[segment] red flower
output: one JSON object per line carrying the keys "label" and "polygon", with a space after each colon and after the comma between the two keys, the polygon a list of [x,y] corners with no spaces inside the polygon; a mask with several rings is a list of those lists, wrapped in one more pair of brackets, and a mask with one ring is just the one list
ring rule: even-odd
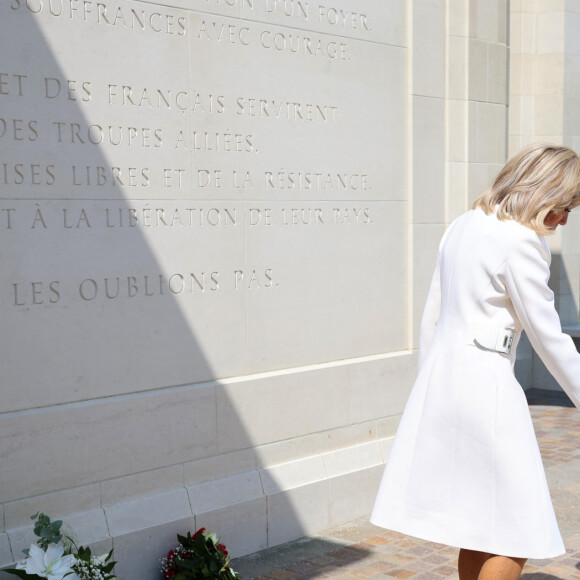
{"label": "red flower", "polygon": [[225,545],[222,543],[218,543],[217,548],[223,553],[224,557],[226,557],[228,556],[228,552]]}
{"label": "red flower", "polygon": [[195,533],[192,537],[192,539],[194,539],[206,531],[206,528],[202,527],[197,531]]}

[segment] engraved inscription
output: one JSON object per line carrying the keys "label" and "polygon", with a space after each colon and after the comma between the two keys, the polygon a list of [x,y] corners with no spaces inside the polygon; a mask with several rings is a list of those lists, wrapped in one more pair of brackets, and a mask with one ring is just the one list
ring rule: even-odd
{"label": "engraved inscription", "polygon": [[257,117],[271,119],[280,119],[292,121],[304,121],[330,123],[336,123],[336,113],[338,109],[337,105],[317,104],[285,101],[281,101],[258,98],[238,97],[236,100],[236,114],[240,116]]}
{"label": "engraved inscription", "polygon": [[262,268],[239,268],[229,272],[216,270],[183,271],[169,274],[115,275],[104,277],[89,277],[76,281],[69,280],[27,281],[12,282],[8,291],[13,307],[21,307],[62,305],[66,302],[98,302],[125,299],[179,296],[192,296],[228,292],[268,290],[278,287],[271,266]]}
{"label": "engraved inscription", "polygon": [[320,207],[281,206],[277,207],[256,207],[248,206],[243,212],[236,207],[220,206],[199,207],[183,205],[179,207],[145,204],[139,207],[107,205],[98,208],[77,206],[45,208],[37,203],[28,209],[11,207],[0,208],[0,231],[18,230],[87,229],[95,230],[104,229],[108,230],[119,229],[137,230],[142,229],[199,229],[236,228],[246,224],[252,227],[258,226],[333,225],[369,225],[374,223],[371,208],[360,205],[345,204]]}
{"label": "engraved inscription", "polygon": [[154,8],[132,8],[111,2],[107,3],[102,0],[98,2],[87,0],[80,2],[76,0],[10,0],[10,9],[36,15],[43,14],[80,23],[96,24],[124,30],[146,31],[161,34],[180,36],[185,36],[187,31],[187,20],[185,16],[178,16],[167,11]]}
{"label": "engraved inscription", "polygon": [[316,35],[295,31],[288,31],[265,29],[259,30],[251,26],[220,22],[213,20],[202,19],[191,33],[196,40],[206,41],[245,47],[256,44],[262,48],[276,52],[285,52],[302,56],[327,58],[331,60],[344,61],[350,60],[348,45],[344,42],[334,37],[329,37],[325,35]]}

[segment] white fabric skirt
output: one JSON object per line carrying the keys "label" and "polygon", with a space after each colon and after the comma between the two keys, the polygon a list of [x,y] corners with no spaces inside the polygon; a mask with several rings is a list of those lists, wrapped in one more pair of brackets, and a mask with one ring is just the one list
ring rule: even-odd
{"label": "white fabric skirt", "polygon": [[[452,352],[440,349],[436,339],[416,381],[403,415],[385,471],[370,521],[379,526],[442,544],[501,555],[526,558],[551,558],[565,552],[553,509],[542,463],[525,395],[513,374],[515,346],[511,357],[465,345]],[[477,378],[472,375],[477,368]]]}

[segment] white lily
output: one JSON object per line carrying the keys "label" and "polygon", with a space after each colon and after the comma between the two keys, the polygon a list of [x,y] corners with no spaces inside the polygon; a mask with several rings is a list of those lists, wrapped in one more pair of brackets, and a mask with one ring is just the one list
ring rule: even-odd
{"label": "white lily", "polygon": [[[45,553],[38,545],[33,544],[30,548],[28,557],[24,561],[17,564],[15,568],[24,569],[27,573],[51,580],[62,580],[65,575],[73,571],[71,566],[74,562],[74,555],[69,555],[63,556],[64,548],[61,544],[49,544]],[[66,577],[70,579],[72,575]]]}

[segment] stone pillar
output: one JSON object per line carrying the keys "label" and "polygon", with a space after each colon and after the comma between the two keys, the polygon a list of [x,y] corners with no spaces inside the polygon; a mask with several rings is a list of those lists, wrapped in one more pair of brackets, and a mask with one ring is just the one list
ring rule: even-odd
{"label": "stone pillar", "polygon": [[[580,151],[580,120],[578,90],[580,79],[580,47],[577,30],[580,25],[580,9],[576,1],[536,1],[512,0],[510,33],[511,37],[509,138],[511,154],[530,142],[545,141],[562,144]],[[559,228],[556,234],[548,238],[552,253],[550,285],[555,293],[556,306],[563,324],[578,324],[580,281],[580,215],[573,211],[565,228]],[[524,345],[519,366],[520,379],[527,387],[559,389],[557,384],[531,349]]]}

